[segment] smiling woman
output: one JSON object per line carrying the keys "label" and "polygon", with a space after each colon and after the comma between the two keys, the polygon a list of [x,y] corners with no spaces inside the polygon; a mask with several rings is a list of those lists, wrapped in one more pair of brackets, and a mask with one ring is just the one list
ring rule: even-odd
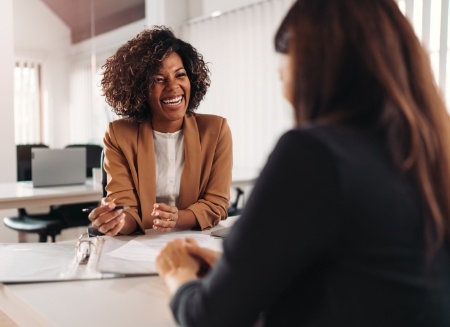
{"label": "smiling woman", "polygon": [[181,129],[182,122],[190,97],[190,92],[191,88],[189,79],[180,57],[176,52],[172,52],[163,60],[161,69],[159,73],[155,75],[155,84],[149,92],[149,102],[152,109],[152,121],[153,129],[157,131],[166,133],[175,132]]}
{"label": "smiling woman", "polygon": [[[106,60],[101,84],[107,102],[116,114],[124,118],[111,122],[104,136],[105,154],[104,167],[107,173],[107,196],[100,207],[90,212],[90,220],[99,231],[108,235],[129,234],[151,228],[163,231],[170,231],[174,228],[210,228],[227,217],[231,179],[232,159],[232,147],[231,132],[226,119],[215,115],[198,114],[194,112],[203,98],[210,84],[209,71],[201,55],[189,44],[177,38],[169,28],[156,27],[143,31],[117,50],[115,54]],[[129,206],[124,210],[114,210],[116,205]]]}

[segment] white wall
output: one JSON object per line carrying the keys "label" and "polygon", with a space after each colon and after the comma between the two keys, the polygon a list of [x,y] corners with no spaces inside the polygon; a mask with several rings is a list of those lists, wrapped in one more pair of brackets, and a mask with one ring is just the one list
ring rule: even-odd
{"label": "white wall", "polygon": [[44,121],[44,142],[53,147],[64,147],[69,141],[69,131],[67,127],[69,114],[69,104],[68,100],[69,86],[67,82],[68,70],[68,63],[67,59],[70,49],[70,29],[39,0],[14,0],[13,16],[14,20],[14,44],[15,56],[20,57],[32,58],[41,61],[43,69],[42,82],[44,98],[43,103],[44,111],[48,120]]}
{"label": "white wall", "polygon": [[265,0],[229,0],[225,1],[221,0],[203,0],[203,6],[202,11],[203,16],[205,16],[209,15],[214,12],[219,11],[224,12],[234,10],[232,9],[243,7],[251,4],[261,2]]}
{"label": "white wall", "polygon": [[163,25],[170,26],[174,30],[175,34],[179,34],[181,30],[182,23],[186,21],[189,17],[188,0],[146,0],[146,24],[149,28],[153,25]]}
{"label": "white wall", "polygon": [[223,12],[228,11],[255,3],[262,2],[268,0],[183,0],[146,0],[146,22],[147,26],[162,24],[169,26],[178,34],[181,32],[180,27],[188,20],[209,16],[211,13],[219,11]]}
{"label": "white wall", "polygon": [[[13,86],[14,78],[13,74],[14,60],[13,21],[13,0],[0,0],[0,40],[2,40],[2,47],[0,53],[0,97],[1,113],[0,128],[1,132],[0,143],[1,154],[2,160],[0,172],[0,183],[15,181],[16,177],[16,153],[14,139],[14,119]],[[3,226],[2,220],[0,223],[0,242],[14,242],[17,238],[17,234]],[[16,210],[0,210],[0,218],[7,216],[16,214]]]}
{"label": "white wall", "polygon": [[14,78],[13,74],[14,60],[13,37],[13,21],[12,17],[13,7],[13,0],[2,0],[0,3],[0,40],[2,40],[2,48],[0,52],[0,100],[2,117],[0,129],[1,131],[0,144],[2,159],[0,174],[0,182],[10,182],[15,180],[16,173],[15,156],[16,153],[14,143],[14,109],[13,96],[14,92],[13,88]]}

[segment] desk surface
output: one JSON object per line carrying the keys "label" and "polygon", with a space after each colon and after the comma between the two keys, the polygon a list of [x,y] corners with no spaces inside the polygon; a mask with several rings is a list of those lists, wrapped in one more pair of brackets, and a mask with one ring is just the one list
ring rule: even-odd
{"label": "desk surface", "polygon": [[[100,201],[102,194],[102,188],[101,184],[92,183],[92,179],[88,179],[85,184],[78,185],[47,187],[42,187],[34,188],[30,182],[22,182],[0,183],[0,209],[11,209],[27,207],[47,207],[51,205],[78,203]],[[237,170],[233,172],[233,186],[243,186],[253,184],[256,179],[257,175],[254,170]]]}
{"label": "desk surface", "polygon": [[[36,327],[63,326],[68,327],[93,326],[100,327],[131,326],[135,327],[144,326],[173,327],[177,326],[169,307],[170,297],[165,286],[159,276],[124,278],[86,281],[74,281],[46,283],[0,285],[0,307],[17,325],[25,327]],[[237,217],[231,217],[218,225],[214,229],[230,226],[236,221]],[[216,245],[219,249],[222,241],[217,239]],[[204,231],[201,233],[208,233],[211,231]]]}
{"label": "desk surface", "polygon": [[27,207],[41,207],[53,205],[64,204],[89,202],[100,201],[102,194],[102,186],[99,184],[94,184],[91,179],[88,179],[85,184],[65,186],[45,187],[34,188],[31,183],[27,182],[0,183],[0,209],[9,209]]}
{"label": "desk surface", "polygon": [[95,281],[60,282],[36,284],[0,285],[0,305],[5,313],[17,324],[22,327],[39,327],[60,326],[69,327],[92,326],[99,327],[103,326],[114,327],[131,326],[135,327],[144,326],[173,327],[177,326],[172,316],[169,306],[169,295],[161,279],[157,276],[116,279],[110,279]]}

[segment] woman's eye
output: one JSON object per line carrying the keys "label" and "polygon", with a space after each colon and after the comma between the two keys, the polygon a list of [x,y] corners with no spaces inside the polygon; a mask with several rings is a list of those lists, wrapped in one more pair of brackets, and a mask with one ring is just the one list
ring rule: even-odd
{"label": "woman's eye", "polygon": [[179,73],[178,75],[177,73],[177,78],[182,78],[187,76],[187,74],[185,73]]}
{"label": "woman's eye", "polygon": [[165,79],[164,81],[164,78],[160,77],[156,77],[155,80],[156,83],[164,83]]}

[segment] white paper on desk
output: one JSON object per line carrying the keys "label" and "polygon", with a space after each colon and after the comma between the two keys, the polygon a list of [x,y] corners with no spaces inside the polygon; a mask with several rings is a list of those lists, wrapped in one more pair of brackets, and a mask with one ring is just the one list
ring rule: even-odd
{"label": "white paper on desk", "polygon": [[127,243],[121,247],[106,254],[117,258],[128,260],[141,261],[155,261],[159,251],[149,246],[143,244],[135,240],[132,240]]}
{"label": "white paper on desk", "polygon": [[209,247],[215,240],[210,235],[192,232],[174,232],[170,233],[154,233],[145,235],[141,235],[131,240],[125,242],[119,238],[109,238],[105,241],[100,258],[97,269],[102,272],[107,272],[123,274],[156,274],[155,262],[157,256],[166,243],[178,238],[182,238],[189,237],[195,239],[200,246],[205,247]]}

